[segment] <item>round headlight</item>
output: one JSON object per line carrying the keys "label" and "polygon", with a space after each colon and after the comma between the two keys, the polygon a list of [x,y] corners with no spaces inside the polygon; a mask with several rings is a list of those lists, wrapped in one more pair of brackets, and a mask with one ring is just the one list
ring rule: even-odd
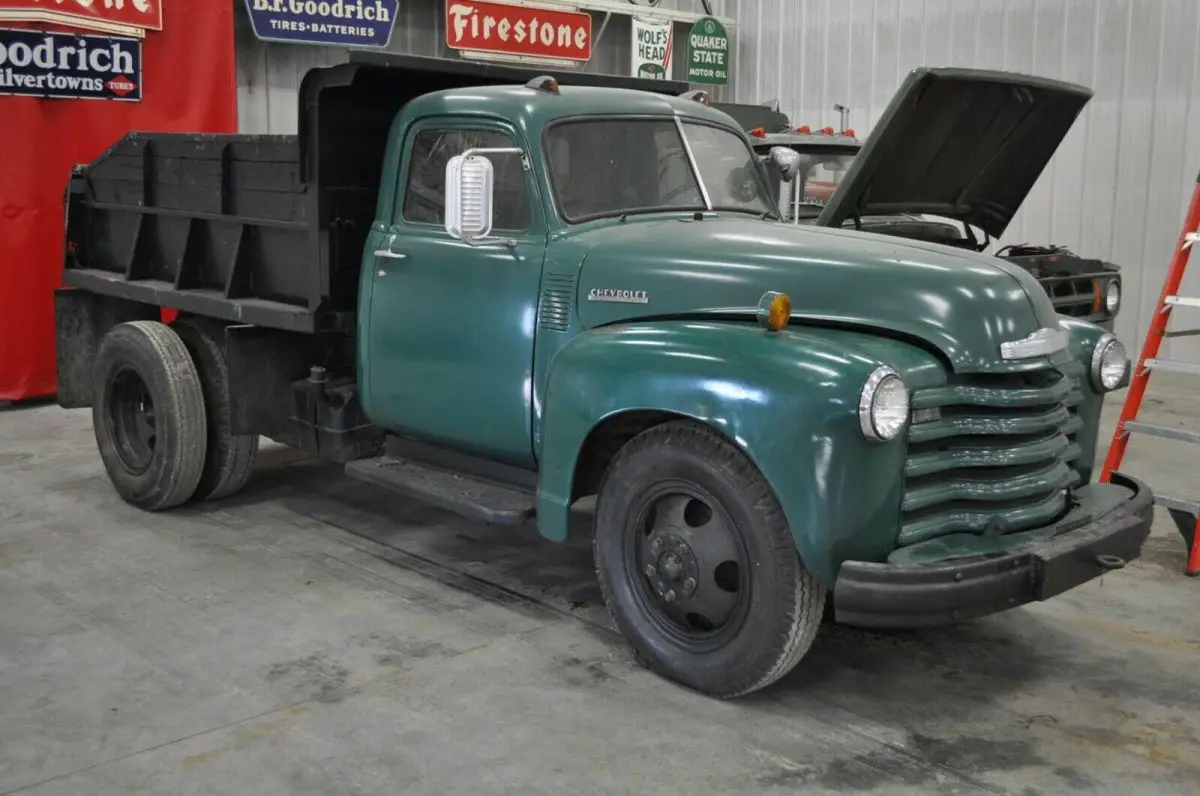
{"label": "round headlight", "polygon": [[1124,378],[1129,366],[1129,360],[1123,345],[1112,334],[1105,334],[1098,341],[1094,350],[1091,365],[1091,375],[1093,384],[1098,391],[1105,392],[1116,389]]}
{"label": "round headlight", "polygon": [[909,411],[909,397],[908,390],[897,372],[890,367],[880,366],[874,370],[863,387],[860,397],[859,410],[860,428],[867,439],[880,442],[890,441],[898,436],[907,423]]}
{"label": "round headlight", "polygon": [[1109,283],[1106,289],[1104,299],[1106,311],[1110,314],[1115,315],[1120,307],[1121,291],[1119,283],[1114,280]]}

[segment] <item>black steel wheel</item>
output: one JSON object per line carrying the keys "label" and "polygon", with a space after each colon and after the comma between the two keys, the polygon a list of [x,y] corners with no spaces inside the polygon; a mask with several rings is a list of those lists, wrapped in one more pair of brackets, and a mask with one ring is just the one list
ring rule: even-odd
{"label": "black steel wheel", "polygon": [[250,478],[258,454],[259,438],[257,434],[233,434],[228,366],[223,345],[224,328],[219,324],[202,318],[180,317],[171,326],[184,343],[192,357],[202,384],[207,415],[207,439],[205,466],[193,500],[220,499],[232,496],[241,490]]}
{"label": "black steel wheel", "polygon": [[93,371],[93,424],[97,445],[108,475],[123,500],[151,511],[177,506],[188,500],[197,486],[204,463],[205,411],[199,378],[186,348],[175,333],[162,323],[138,321],[117,325],[102,339]]}
{"label": "black steel wheel", "polygon": [[627,577],[639,584],[635,594],[647,616],[679,644],[698,651],[714,648],[735,634],[745,620],[748,603],[748,555],[738,529],[716,499],[705,490],[689,482],[668,480],[650,486],[638,499],[639,515],[624,527]]}
{"label": "black steel wheel", "polygon": [[109,382],[108,404],[105,420],[122,464],[131,473],[139,474],[145,472],[152,461],[157,441],[157,432],[154,403],[148,387],[136,370],[123,366]]}
{"label": "black steel wheel", "polygon": [[596,513],[594,550],[599,581],[613,620],[641,660],[657,673],[715,697],[733,697],[761,689],[791,670],[809,648],[821,623],[826,589],[802,567],[783,513],[766,481],[744,454],[712,429],[697,423],[680,421],[657,426],[631,440],[616,456],[602,482]]}

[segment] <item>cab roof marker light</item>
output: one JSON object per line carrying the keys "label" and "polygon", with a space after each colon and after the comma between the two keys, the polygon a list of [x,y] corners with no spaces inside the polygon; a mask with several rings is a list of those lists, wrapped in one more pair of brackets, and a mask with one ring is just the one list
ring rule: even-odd
{"label": "cab roof marker light", "polygon": [[749,136],[757,138],[766,138],[767,135],[765,129],[762,127],[756,127],[749,131],[748,134]]}
{"label": "cab roof marker light", "polygon": [[808,125],[802,125],[795,128],[795,132],[798,134],[811,134],[813,129]]}
{"label": "cab roof marker light", "polygon": [[551,76],[543,75],[532,79],[525,84],[527,88],[557,95],[560,95],[560,88],[557,80]]}
{"label": "cab roof marker light", "polygon": [[707,105],[711,104],[711,99],[709,93],[706,91],[698,89],[685,92],[679,95],[682,99],[700,102],[701,103]]}

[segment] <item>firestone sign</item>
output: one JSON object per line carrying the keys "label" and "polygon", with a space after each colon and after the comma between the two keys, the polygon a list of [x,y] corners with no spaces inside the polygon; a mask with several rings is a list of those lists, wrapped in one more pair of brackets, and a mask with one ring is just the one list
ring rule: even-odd
{"label": "firestone sign", "polygon": [[590,60],[592,49],[592,19],[590,14],[578,11],[518,6],[480,0],[446,0],[446,35],[448,47],[468,54],[481,53],[521,60],[562,60],[584,62]]}
{"label": "firestone sign", "polygon": [[163,27],[162,0],[0,0],[0,21],[17,22],[37,22],[59,24],[80,29],[137,36],[142,38],[147,30],[161,31]]}
{"label": "firestone sign", "polygon": [[705,17],[696,22],[689,35],[688,82],[693,83],[715,85],[724,85],[728,84],[729,60],[729,39],[726,30],[720,21],[711,17]]}
{"label": "firestone sign", "polygon": [[386,48],[395,25],[400,0],[245,0],[256,38],[266,41],[357,47]]}

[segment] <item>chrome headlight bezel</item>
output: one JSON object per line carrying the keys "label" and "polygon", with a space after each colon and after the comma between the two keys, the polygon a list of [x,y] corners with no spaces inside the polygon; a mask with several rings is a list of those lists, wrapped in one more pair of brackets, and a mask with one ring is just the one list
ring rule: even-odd
{"label": "chrome headlight bezel", "polygon": [[[1093,387],[1098,393],[1107,393],[1119,388],[1120,384],[1125,380],[1130,364],[1128,355],[1122,343],[1112,333],[1106,333],[1099,338],[1093,350],[1089,371]],[[1119,356],[1122,361],[1122,367],[1119,377],[1112,382],[1111,386],[1105,383],[1104,372],[1106,364],[1112,364],[1111,358]]]}
{"label": "chrome headlight bezel", "polygon": [[1114,279],[1107,284],[1104,295],[1104,309],[1111,315],[1116,315],[1120,307],[1121,301],[1121,289],[1120,282]]}
{"label": "chrome headlight bezel", "polygon": [[[899,373],[889,366],[879,366],[870,374],[861,391],[858,409],[860,428],[865,438],[873,442],[889,442],[900,436],[908,424],[911,405],[911,397],[908,389]],[[894,426],[880,422],[876,412],[880,407],[878,399],[881,394],[888,394],[894,396],[894,385],[898,385],[903,395],[903,420]]]}

